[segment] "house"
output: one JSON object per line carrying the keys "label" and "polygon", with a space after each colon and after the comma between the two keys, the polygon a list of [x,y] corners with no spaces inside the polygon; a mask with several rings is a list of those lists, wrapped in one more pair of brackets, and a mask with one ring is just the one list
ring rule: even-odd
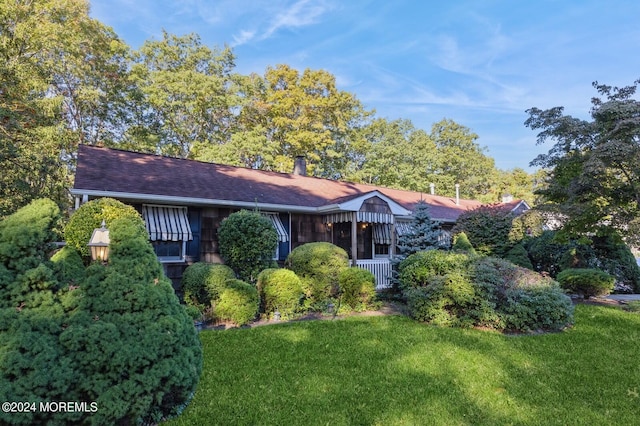
{"label": "house", "polygon": [[177,281],[188,264],[196,261],[221,262],[218,248],[217,229],[224,218],[241,209],[256,209],[271,220],[279,236],[279,244],[273,259],[283,261],[291,250],[302,244],[321,241],[330,242],[345,249],[349,254],[352,264],[369,269],[376,275],[378,288],[387,286],[390,262],[398,236],[407,231],[416,204],[422,200],[429,205],[432,218],[441,222],[444,230],[450,230],[461,213],[480,206],[480,202],[476,201],[305,176],[304,159],[296,159],[295,173],[279,173],[82,145],[78,149],[77,167],[72,194],[76,200],[76,207],[89,200],[101,197],[112,197],[135,207],[143,216],[154,248],[169,277]]}

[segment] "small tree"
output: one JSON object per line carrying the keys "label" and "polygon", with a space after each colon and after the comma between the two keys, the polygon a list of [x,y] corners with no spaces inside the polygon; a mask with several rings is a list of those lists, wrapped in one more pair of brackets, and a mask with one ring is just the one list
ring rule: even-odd
{"label": "small tree", "polygon": [[278,235],[270,220],[256,212],[244,210],[232,214],[222,221],[218,233],[220,254],[226,264],[232,268],[241,280],[254,283],[261,271],[273,265],[273,256],[277,248],[278,240]]}
{"label": "small tree", "polygon": [[397,255],[401,258],[405,258],[410,255],[419,251],[434,249],[440,246],[439,238],[441,237],[442,233],[439,222],[432,219],[430,214],[428,205],[421,200],[416,206],[413,220],[411,224],[411,232],[404,234],[398,238],[397,247]]}
{"label": "small tree", "polygon": [[464,232],[475,249],[479,254],[491,255],[500,257],[504,256],[514,244],[510,241],[510,234],[514,217],[512,213],[500,209],[494,206],[483,206],[470,211],[460,214],[453,232]]}

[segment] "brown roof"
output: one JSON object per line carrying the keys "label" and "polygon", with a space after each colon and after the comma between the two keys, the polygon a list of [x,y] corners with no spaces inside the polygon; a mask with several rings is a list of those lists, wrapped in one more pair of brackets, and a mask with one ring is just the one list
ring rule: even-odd
{"label": "brown roof", "polygon": [[405,208],[412,211],[420,200],[424,200],[430,207],[431,217],[446,221],[455,221],[462,212],[481,206],[480,201],[459,199],[459,206],[452,197],[435,196],[417,192],[289,174],[264,171],[203,162],[165,157],[120,150],[81,145],[78,150],[78,159],[74,185],[72,193],[132,199],[147,199],[152,195],[156,201],[164,197],[173,202],[182,198],[192,203],[213,204],[220,202],[230,205],[234,202],[262,205],[266,204],[306,208],[319,208],[376,191],[392,199]]}

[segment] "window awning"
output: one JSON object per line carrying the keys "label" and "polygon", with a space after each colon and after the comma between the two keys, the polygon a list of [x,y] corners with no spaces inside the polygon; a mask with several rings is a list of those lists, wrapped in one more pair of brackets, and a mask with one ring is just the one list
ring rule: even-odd
{"label": "window awning", "polygon": [[285,228],[280,218],[277,213],[262,213],[262,215],[270,219],[277,233],[280,242],[285,242],[289,241],[289,238]]}
{"label": "window awning", "polygon": [[391,224],[384,224],[374,223],[372,228],[373,238],[374,243],[376,244],[391,245]]}
{"label": "window awning", "polygon": [[188,241],[193,239],[193,238],[187,214],[187,208],[183,207],[148,205],[143,205],[142,211],[148,233],[151,241]]}
{"label": "window awning", "polygon": [[[385,213],[365,212],[357,211],[356,216],[357,222],[377,223],[388,224],[393,223],[394,220],[393,215]],[[353,212],[339,212],[325,215],[323,219],[323,223],[336,223],[351,222],[353,219]]]}

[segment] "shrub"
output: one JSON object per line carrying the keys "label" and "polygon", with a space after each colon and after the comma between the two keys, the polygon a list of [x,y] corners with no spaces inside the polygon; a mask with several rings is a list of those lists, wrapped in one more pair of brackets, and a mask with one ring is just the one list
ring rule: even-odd
{"label": "shrub", "polygon": [[375,276],[370,271],[356,267],[342,269],[338,277],[341,294],[341,303],[353,310],[363,310],[368,308],[374,299],[376,294],[375,287]]}
{"label": "shrub", "polygon": [[547,272],[551,277],[555,277],[560,271],[560,259],[567,250],[567,246],[558,240],[556,231],[545,231],[539,236],[531,239],[525,242],[525,248],[526,248],[534,270],[538,272]]}
{"label": "shrub", "polygon": [[220,294],[219,299],[214,308],[214,315],[221,320],[229,320],[239,326],[246,324],[255,318],[258,312],[259,306],[259,297],[256,288],[250,284],[237,279],[233,279],[228,281],[225,288]]}
{"label": "shrub", "polygon": [[512,226],[514,215],[494,206],[483,206],[473,210],[465,212],[460,215],[454,228],[454,233],[464,232],[475,249],[479,254],[503,256],[512,245],[509,236]]}
{"label": "shrub", "polygon": [[453,252],[454,251],[464,252],[473,255],[477,254],[469,240],[467,236],[464,232],[460,232],[454,236],[454,242],[452,248]]}
{"label": "shrub", "polygon": [[476,300],[475,290],[468,277],[461,273],[452,272],[439,276],[432,276],[425,286],[417,288],[409,288],[406,294],[409,311],[412,317],[417,320],[429,322],[435,325],[448,326],[471,326],[475,324],[476,320],[468,315]]}
{"label": "shrub", "polygon": [[[110,226],[111,253],[108,265],[94,264],[87,269],[85,279],[78,288],[66,294],[65,305],[71,314],[66,317],[58,338],[61,355],[58,363],[73,368],[63,397],[69,400],[95,401],[100,409],[92,415],[91,422],[97,424],[158,423],[162,418],[173,415],[189,400],[195,389],[202,367],[202,350],[193,322],[179,302],[155,255],[146,233],[135,219],[115,219]],[[55,375],[58,380],[63,376]]]}
{"label": "shrub", "polygon": [[472,265],[471,273],[474,284],[484,299],[494,306],[496,313],[500,316],[503,327],[513,331],[522,331],[541,330],[558,331],[571,324],[573,320],[573,305],[569,297],[564,294],[556,282],[550,278],[502,259],[489,257],[477,259]]}
{"label": "shrub", "polygon": [[609,294],[614,289],[615,278],[603,271],[595,269],[577,268],[571,268],[563,271],[558,274],[557,279],[560,284],[564,289],[581,294],[586,298],[594,296],[600,296]]}
{"label": "shrub", "polygon": [[213,302],[217,300],[220,292],[224,287],[227,280],[237,278],[231,268],[222,264],[215,264],[203,262],[196,262],[186,268],[182,276],[181,285],[184,300],[187,305],[198,307],[202,312]]}
{"label": "shrub", "polygon": [[324,302],[328,297],[335,296],[339,288],[338,277],[341,271],[349,266],[348,256],[345,250],[325,241],[305,244],[295,248],[288,256],[285,263],[286,267],[294,272],[301,278],[305,295],[307,299],[307,303],[312,304],[318,302]]}
{"label": "shrub", "polygon": [[103,220],[105,221],[107,228],[110,228],[113,221],[119,218],[127,218],[131,220],[135,227],[145,231],[145,224],[140,214],[132,207],[112,198],[102,198],[90,201],[84,204],[72,214],[69,221],[64,230],[64,237],[67,245],[74,248],[85,258],[90,257],[90,251],[87,245],[95,228],[99,228]]}
{"label": "shrub", "polygon": [[509,261],[516,265],[529,269],[533,270],[533,266],[529,258],[526,250],[522,244],[516,244],[505,254],[504,259]]}
{"label": "shrub", "polygon": [[227,282],[236,278],[234,271],[229,266],[222,264],[211,264],[205,277],[205,286],[209,299],[209,303],[215,303],[219,298],[221,293],[226,287]]}
{"label": "shrub", "polygon": [[462,271],[466,271],[469,260],[469,255],[462,253],[454,253],[437,250],[429,250],[410,255],[400,263],[398,268],[399,274],[400,285],[403,289],[415,287],[421,287],[427,285],[431,277],[435,275],[445,275],[451,272]]}
{"label": "shrub", "polygon": [[210,298],[206,289],[205,283],[205,279],[210,267],[210,264],[203,262],[197,262],[185,268],[181,280],[181,290],[182,288],[184,302],[189,306],[199,307],[201,311],[204,309],[204,305],[210,304]]}
{"label": "shrub", "polygon": [[51,258],[52,263],[57,276],[62,285],[76,285],[84,279],[85,275],[85,266],[79,253],[73,248],[69,246],[65,246],[54,254]]}
{"label": "shrub", "polygon": [[273,314],[277,309],[284,319],[293,316],[299,310],[304,293],[302,287],[302,283],[299,277],[291,270],[270,268],[263,271],[259,274],[257,284],[259,295],[264,307],[264,312],[268,315]]}
{"label": "shrub", "polygon": [[223,220],[218,231],[220,254],[226,264],[234,270],[240,279],[254,283],[260,271],[273,266],[273,256],[276,251],[278,242],[278,235],[270,220],[256,212],[243,210],[232,214]]}

